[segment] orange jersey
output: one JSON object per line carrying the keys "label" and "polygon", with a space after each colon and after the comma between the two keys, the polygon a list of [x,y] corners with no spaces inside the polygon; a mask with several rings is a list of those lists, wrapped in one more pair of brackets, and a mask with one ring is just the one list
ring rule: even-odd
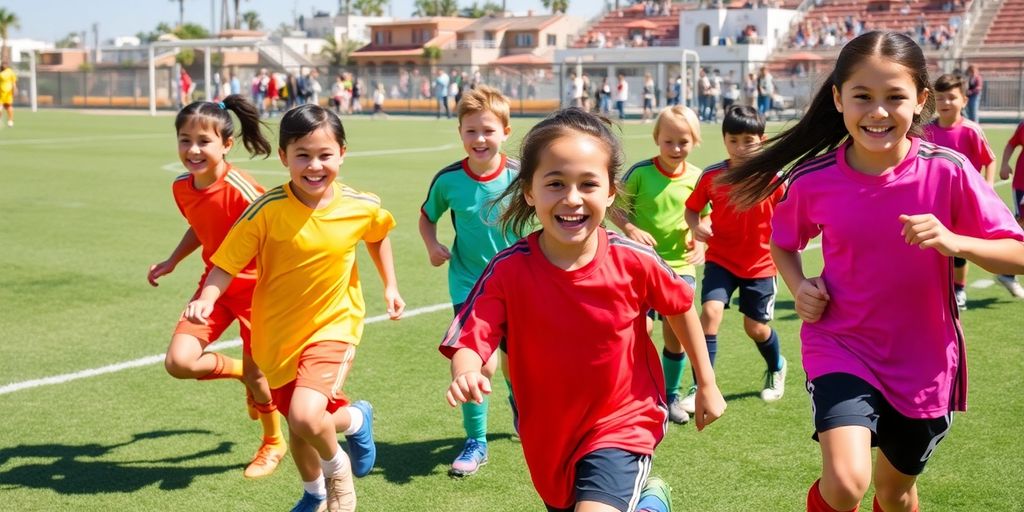
{"label": "orange jersey", "polygon": [[[253,178],[244,172],[229,166],[228,172],[220,179],[205,189],[198,189],[194,186],[191,174],[185,173],[177,177],[172,186],[175,203],[202,244],[202,256],[205,266],[203,280],[212,267],[211,258],[243,211],[265,191]],[[256,261],[250,261],[236,277],[254,279],[256,275]]]}

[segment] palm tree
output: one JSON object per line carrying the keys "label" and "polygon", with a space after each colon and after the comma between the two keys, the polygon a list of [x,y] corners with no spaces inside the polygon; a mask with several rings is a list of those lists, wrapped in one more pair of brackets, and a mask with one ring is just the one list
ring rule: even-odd
{"label": "palm tree", "polygon": [[542,5],[546,8],[550,8],[552,13],[554,14],[567,12],[568,8],[569,0],[542,0]]}
{"label": "palm tree", "polygon": [[388,0],[355,0],[354,5],[355,9],[363,16],[384,16],[385,7],[388,3]]}
{"label": "palm tree", "polygon": [[240,8],[241,0],[233,0],[235,17],[234,15],[234,29],[241,29],[241,23]]}
{"label": "palm tree", "polygon": [[10,62],[9,50],[7,44],[9,33],[9,28],[20,29],[20,21],[15,13],[8,11],[4,8],[0,7],[0,39],[2,39],[2,44],[0,44],[0,61]]}
{"label": "palm tree", "polygon": [[184,24],[184,0],[169,0],[172,2],[177,2],[179,5],[179,21],[178,25],[180,26]]}
{"label": "palm tree", "polygon": [[352,0],[339,0],[338,15],[341,16],[346,16],[351,14],[351,6]]}
{"label": "palm tree", "polygon": [[416,8],[413,15],[422,17],[435,16],[458,16],[459,8],[456,0],[415,0],[414,6]]}
{"label": "palm tree", "polygon": [[255,11],[249,11],[242,13],[242,18],[246,25],[248,29],[253,31],[258,30],[262,28],[263,24],[259,17],[259,13]]}
{"label": "palm tree", "polygon": [[329,64],[334,67],[347,66],[350,54],[363,46],[363,42],[330,36],[325,38],[326,44],[319,54],[327,59]]}

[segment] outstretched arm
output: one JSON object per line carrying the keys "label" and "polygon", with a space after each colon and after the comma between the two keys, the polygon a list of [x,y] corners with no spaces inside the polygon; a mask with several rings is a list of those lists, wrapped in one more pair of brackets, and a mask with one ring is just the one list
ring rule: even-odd
{"label": "outstretched arm", "polygon": [[452,356],[451,369],[452,381],[446,393],[446,398],[449,404],[454,407],[461,403],[473,402],[478,404],[483,402],[484,395],[491,393],[490,380],[482,374],[483,361],[475,351],[467,348],[461,348]]}
{"label": "outstretched arm", "polygon": [[150,266],[147,278],[150,284],[155,287],[158,286],[157,279],[162,276],[171,273],[181,261],[202,245],[191,226],[183,235],[179,243],[168,258],[163,261]]}
{"label": "outstretched arm", "polygon": [[381,278],[384,286],[384,296],[388,315],[393,320],[400,318],[405,308],[405,303],[400,295],[394,268],[393,254],[389,237],[385,237],[380,242],[367,242],[367,248]]}
{"label": "outstretched arm", "polygon": [[1024,243],[1010,238],[994,239],[978,238],[952,233],[933,214],[922,214],[918,215],[900,215],[899,220],[904,224],[902,232],[908,244],[918,246],[922,249],[933,248],[946,257],[958,257],[966,259],[995,274],[1008,274],[1012,275],[1024,273]]}

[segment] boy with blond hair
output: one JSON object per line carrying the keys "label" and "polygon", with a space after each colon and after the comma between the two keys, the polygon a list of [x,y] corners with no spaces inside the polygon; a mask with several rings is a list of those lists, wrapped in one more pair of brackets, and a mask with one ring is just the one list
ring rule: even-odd
{"label": "boy with blond hair", "polygon": [[[701,142],[699,119],[694,111],[685,106],[677,105],[662,110],[657,117],[653,131],[654,141],[659,148],[659,155],[634,164],[623,177],[622,184],[629,206],[630,216],[626,218],[611,215],[613,222],[632,240],[654,248],[661,258],[695,290],[696,265],[704,263],[703,244],[695,242],[684,220],[685,202],[692,192],[702,169],[686,161],[692,149]],[[689,413],[683,409],[680,392],[685,365],[685,351],[667,322],[663,322],[664,347],[662,357],[670,420],[681,425],[689,421]],[[648,330],[652,330],[655,313],[651,311],[649,315]]]}
{"label": "boy with blond hair", "polygon": [[[479,86],[464,94],[457,106],[458,131],[467,156],[445,167],[434,176],[421,209],[419,228],[432,266],[440,266],[449,261],[448,278],[450,295],[456,315],[492,257],[515,241],[516,237],[497,226],[496,220],[501,208],[493,203],[515,178],[519,169],[518,161],[510,159],[500,150],[510,133],[510,102],[498,90],[485,86]],[[463,424],[467,437],[464,447],[452,464],[449,475],[456,478],[471,475],[488,462],[486,431],[488,403],[486,397],[482,403],[467,402],[462,405]],[[437,223],[449,209],[456,236],[451,249],[437,239]],[[484,373],[489,379],[494,375],[498,359],[492,355],[484,367]]]}

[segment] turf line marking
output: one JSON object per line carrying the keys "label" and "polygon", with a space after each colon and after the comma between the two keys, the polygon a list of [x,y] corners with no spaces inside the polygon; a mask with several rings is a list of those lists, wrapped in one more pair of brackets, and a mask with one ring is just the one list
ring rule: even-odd
{"label": "turf line marking", "polygon": [[89,142],[93,142],[107,140],[166,138],[167,134],[125,134],[113,136],[95,136],[52,138],[26,139],[13,139],[0,141],[0,146],[13,146],[29,144],[63,144]]}
{"label": "turf line marking", "polygon": [[[80,379],[118,372],[124,370],[156,364],[164,360],[166,354],[159,354],[96,368],[83,370],[77,372],[14,383],[0,387],[0,396],[22,390],[51,385],[61,384]],[[451,311],[452,303],[441,303],[405,311],[402,317],[404,319],[443,310]],[[210,345],[209,350],[218,351],[241,346],[241,339],[236,339],[220,341]],[[387,314],[366,318],[363,324],[370,324],[382,322],[389,320]]]}

